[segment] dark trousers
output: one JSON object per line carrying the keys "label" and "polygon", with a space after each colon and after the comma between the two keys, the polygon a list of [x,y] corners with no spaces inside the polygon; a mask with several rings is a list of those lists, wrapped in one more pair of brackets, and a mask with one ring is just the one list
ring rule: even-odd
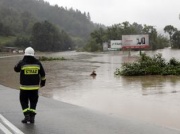
{"label": "dark trousers", "polygon": [[20,90],[20,94],[19,97],[21,106],[23,110],[28,108],[36,110],[36,106],[38,101],[39,95],[38,94],[38,90]]}

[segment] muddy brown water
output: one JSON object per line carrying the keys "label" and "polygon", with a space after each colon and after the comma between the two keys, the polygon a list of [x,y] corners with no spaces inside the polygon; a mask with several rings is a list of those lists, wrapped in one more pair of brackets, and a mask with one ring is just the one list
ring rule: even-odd
{"label": "muddy brown water", "polygon": [[[75,52],[61,52],[59,53],[44,54],[44,55],[54,57],[64,57],[69,60],[59,61],[48,61],[42,62],[46,71],[47,77],[46,75],[47,80],[46,87],[40,89],[40,95],[76,105],[81,106],[117,117],[125,117],[125,118],[141,120],[171,128],[180,129],[180,76],[145,76],[131,77],[115,76],[114,71],[121,66],[121,63],[126,62],[130,62],[135,61],[140,52],[131,52],[131,56],[129,58],[127,52],[111,52],[97,53]],[[2,85],[17,89],[18,91],[19,83],[19,74],[15,73],[13,70],[14,65],[23,57],[16,55],[15,56],[5,57],[1,56],[0,61],[0,82]],[[172,50],[167,48],[162,50],[145,52],[149,55],[153,55],[157,53],[162,53],[163,57],[167,60],[173,57],[180,60],[180,50]],[[93,78],[89,74],[95,69],[97,76]]]}

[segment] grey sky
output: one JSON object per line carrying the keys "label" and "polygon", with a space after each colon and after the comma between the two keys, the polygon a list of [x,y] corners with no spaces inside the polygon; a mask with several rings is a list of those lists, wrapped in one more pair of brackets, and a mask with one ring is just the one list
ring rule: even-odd
{"label": "grey sky", "polygon": [[179,18],[180,8],[180,1],[178,0],[44,0],[47,1],[52,5],[58,4],[57,5],[69,8],[73,7],[73,9],[77,9],[81,11],[82,12],[89,12],[91,16],[91,20],[95,23],[99,23],[103,24],[107,26],[112,26],[110,25],[121,23],[125,21],[129,21],[132,25],[133,22],[137,22],[139,24],[145,24],[149,25],[156,26],[156,28],[160,30],[164,28],[167,25],[172,25],[177,28],[180,29],[180,22]]}

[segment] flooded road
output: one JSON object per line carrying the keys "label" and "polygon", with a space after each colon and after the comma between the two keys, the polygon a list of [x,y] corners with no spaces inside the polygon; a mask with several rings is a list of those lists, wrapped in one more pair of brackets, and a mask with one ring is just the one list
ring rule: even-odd
{"label": "flooded road", "polygon": [[[69,60],[61,61],[42,62],[47,74],[47,85],[39,91],[41,95],[61,101],[81,106],[98,111],[117,117],[123,117],[136,119],[174,128],[180,129],[180,76],[144,76],[132,77],[114,76],[115,69],[120,67],[122,62],[133,62],[139,54],[139,52],[131,52],[131,57],[128,57],[128,53],[118,52],[95,53],[75,52],[61,52],[59,53],[48,54],[48,56],[59,57],[64,57]],[[19,77],[20,76],[13,71],[14,64],[23,57],[19,56],[15,57],[0,58],[0,83],[6,86],[18,89]],[[162,53],[163,57],[168,61],[172,56],[180,60],[180,50],[163,49],[163,50],[145,52],[149,55],[153,55],[156,53]],[[98,75],[95,78],[91,77],[90,74],[94,69]]]}

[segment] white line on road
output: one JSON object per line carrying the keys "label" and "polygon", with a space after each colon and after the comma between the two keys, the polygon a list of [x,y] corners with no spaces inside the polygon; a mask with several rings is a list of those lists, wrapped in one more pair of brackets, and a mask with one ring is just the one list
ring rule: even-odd
{"label": "white line on road", "polygon": [[6,134],[12,134],[4,125],[0,123],[0,129]]}
{"label": "white line on road", "polygon": [[[10,122],[4,117],[0,114],[0,121],[2,121],[2,123],[8,126],[8,128],[4,126],[0,123],[0,128],[4,133],[6,131],[8,132],[9,131],[9,133],[7,133],[7,134],[12,134],[10,131],[10,130],[13,131],[13,134],[24,134],[23,132],[13,125],[13,124]],[[7,129],[10,129],[10,130]],[[6,134],[6,133],[5,134]]]}

